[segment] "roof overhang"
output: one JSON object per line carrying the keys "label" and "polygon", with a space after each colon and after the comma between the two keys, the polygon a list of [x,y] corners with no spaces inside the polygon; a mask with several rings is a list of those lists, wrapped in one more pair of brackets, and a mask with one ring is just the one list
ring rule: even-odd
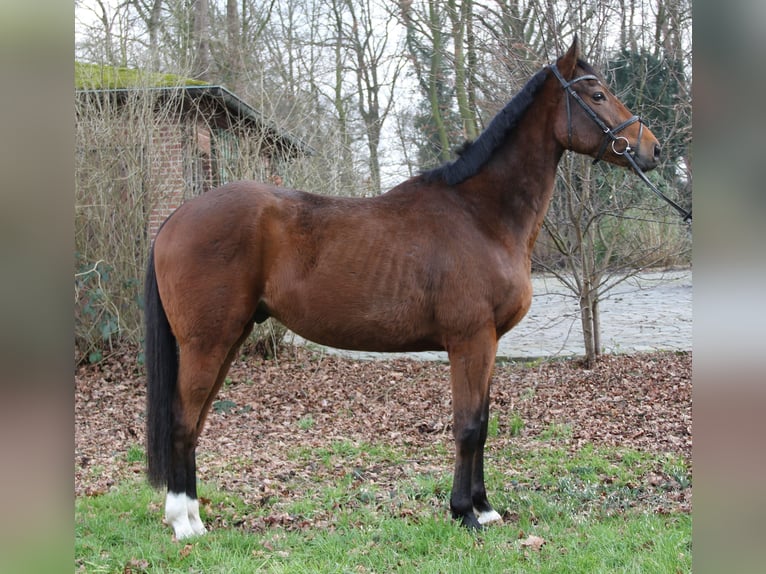
{"label": "roof overhang", "polygon": [[232,119],[254,124],[269,134],[277,146],[281,148],[288,156],[313,155],[317,151],[296,136],[278,128],[261,113],[223,86],[217,85],[181,85],[164,87],[137,87],[94,89],[76,89],[76,94],[83,96],[91,95],[114,96],[118,98],[139,91],[169,97],[181,95],[194,101],[208,100],[221,106]]}

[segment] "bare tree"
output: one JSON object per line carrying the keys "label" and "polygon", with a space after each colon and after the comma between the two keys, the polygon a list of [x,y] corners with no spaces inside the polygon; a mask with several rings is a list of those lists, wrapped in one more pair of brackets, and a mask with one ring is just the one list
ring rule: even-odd
{"label": "bare tree", "polygon": [[210,53],[210,36],[209,13],[209,4],[208,0],[193,0],[192,49],[193,47],[191,73],[194,78],[207,81],[210,77],[210,66],[211,62]]}
{"label": "bare tree", "polygon": [[[535,262],[538,267],[556,274],[578,300],[587,363],[595,362],[601,351],[599,304],[615,286],[644,269],[687,261],[690,251],[690,237],[687,229],[675,215],[642,188],[642,182],[632,174],[608,168],[594,168],[586,158],[566,156],[561,165],[557,191],[545,222],[545,233],[541,234],[540,249],[536,250]],[[622,77],[636,83],[617,86],[626,93],[623,99],[637,113],[647,112],[646,105],[662,106],[649,92],[649,84],[666,80],[644,74],[640,77]],[[640,16],[645,26],[622,36],[624,53],[640,55],[631,51],[631,47],[644,43],[643,31],[650,33],[663,27],[651,27],[643,2],[637,14],[635,3],[623,4],[620,22],[635,22]],[[651,126],[657,135],[665,134],[665,140],[673,132],[687,129],[682,117],[674,112],[663,114],[667,121]],[[581,25],[594,31],[605,29],[612,15],[590,13]],[[659,182],[664,174],[675,173],[678,157],[667,159],[668,170],[660,168],[652,177]],[[601,50],[593,56],[604,63],[609,61],[610,53]],[[667,145],[679,153],[679,147]],[[549,18],[557,14],[548,10]],[[670,186],[677,180],[671,177]]]}
{"label": "bare tree", "polygon": [[461,119],[464,137],[472,140],[477,137],[479,129],[476,114],[476,101],[473,71],[476,65],[475,40],[473,32],[473,0],[464,0],[458,4],[457,0],[448,0],[448,10],[454,47],[455,90],[458,112]]}
{"label": "bare tree", "polygon": [[161,67],[160,50],[160,37],[163,0],[126,0],[126,4],[131,6],[136,12],[146,28],[148,35],[149,65],[150,69],[154,71],[159,71]]}
{"label": "bare tree", "polygon": [[241,24],[237,0],[227,0],[226,5],[226,27],[227,49],[228,54],[227,63],[227,74],[231,79],[232,88],[237,90],[237,79],[241,77],[244,66],[241,41]]}
{"label": "bare tree", "polygon": [[353,73],[355,77],[357,96],[357,108],[364,124],[369,155],[370,187],[373,194],[381,193],[381,184],[379,150],[383,124],[392,108],[397,80],[401,69],[400,61],[392,56],[389,36],[387,30],[392,18],[381,20],[374,17],[375,5],[368,0],[362,3],[351,0],[344,0],[346,11],[350,19],[350,26],[345,27],[345,35],[354,60]]}
{"label": "bare tree", "polygon": [[[426,127],[428,139],[434,147],[433,158],[439,161],[447,161],[450,157],[450,136],[445,116],[449,108],[445,58],[446,44],[444,29],[445,12],[439,0],[428,0],[425,6],[415,7],[413,0],[401,0],[399,4],[401,21],[406,31],[406,44],[410,63],[428,104],[427,117],[429,121]],[[423,163],[430,163],[429,158],[425,158]]]}
{"label": "bare tree", "polygon": [[134,41],[136,37],[136,18],[132,11],[131,0],[125,0],[115,4],[102,0],[90,0],[86,2],[77,2],[76,7],[76,20],[80,38],[76,45],[76,49],[91,61],[113,66],[127,66],[134,54],[141,50],[141,46]]}
{"label": "bare tree", "polygon": [[[535,267],[557,274],[578,301],[587,359],[596,360],[601,349],[599,304],[615,286],[644,268],[688,262],[691,236],[674,215],[643,189],[640,180],[628,172],[591,165],[584,159],[566,154],[562,162],[554,198],[535,252]],[[477,101],[479,117],[487,118],[504,103],[530,71],[548,62],[563,48],[559,45],[576,31],[587,50],[585,57],[606,71],[608,81],[615,75],[610,66],[626,66],[613,58],[622,49],[639,56],[644,46],[668,61],[689,61],[689,4],[686,0],[667,2],[649,0],[627,3],[592,3],[579,0],[496,0],[475,3],[474,11],[477,27],[478,82],[484,98]],[[664,167],[650,175],[656,183],[689,202],[691,175],[687,159],[691,123],[687,81],[680,68],[664,66],[675,74],[675,80],[661,88],[655,83],[667,81],[651,74],[656,72],[645,66],[645,74],[622,74],[616,85],[635,113],[641,114],[664,141],[669,155]],[[678,93],[674,100],[656,94]],[[649,89],[653,81],[657,90]]]}

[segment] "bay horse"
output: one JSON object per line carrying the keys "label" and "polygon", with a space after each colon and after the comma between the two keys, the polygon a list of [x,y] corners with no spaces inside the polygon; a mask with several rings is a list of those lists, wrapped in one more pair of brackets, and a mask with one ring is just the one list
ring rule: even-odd
{"label": "bay horse", "polygon": [[490,381],[499,338],[521,320],[531,305],[531,252],[552,196],[557,166],[565,149],[627,167],[626,153],[645,171],[656,167],[661,149],[655,135],[610,92],[592,67],[580,59],[577,38],[564,55],[535,74],[474,142],[466,144],[456,160],[408,179],[384,194],[370,198],[327,197],[250,181],[229,183],[184,203],[162,224],[149,255],[145,287],[148,479],[153,486],[167,489],[165,516],[177,540],[205,533],[197,499],[195,449],[209,409],[240,346],[256,324],[273,317],[304,338],[327,346],[364,351],[394,352],[447,350],[450,369],[455,457],[450,507],[453,518],[472,530],[501,518],[488,501],[484,478],[484,452],[489,414]]}

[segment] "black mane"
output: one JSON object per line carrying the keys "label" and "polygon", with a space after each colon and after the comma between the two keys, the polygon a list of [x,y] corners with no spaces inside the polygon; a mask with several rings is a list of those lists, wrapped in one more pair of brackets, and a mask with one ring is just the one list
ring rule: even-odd
{"label": "black mane", "polygon": [[472,142],[468,141],[458,150],[459,157],[436,168],[423,172],[422,176],[427,182],[442,180],[449,185],[454,185],[460,183],[473,176],[487,163],[494,152],[507,138],[508,134],[513,130],[541,87],[548,74],[548,69],[544,68],[535,74],[522,89],[492,120],[487,128]]}

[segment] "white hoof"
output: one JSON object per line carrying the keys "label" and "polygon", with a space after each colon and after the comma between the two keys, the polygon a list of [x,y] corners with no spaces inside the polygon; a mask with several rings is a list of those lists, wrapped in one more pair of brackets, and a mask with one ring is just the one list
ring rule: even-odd
{"label": "white hoof", "polygon": [[199,516],[199,504],[197,500],[192,500],[185,494],[180,494],[168,492],[166,499],[165,510],[165,521],[172,527],[177,540],[181,540],[203,534],[207,531],[206,530]]}
{"label": "white hoof", "polygon": [[503,520],[500,514],[494,510],[479,512],[474,509],[479,524],[484,525],[489,523]]}
{"label": "white hoof", "polygon": [[207,531],[200,517],[199,510],[199,501],[188,499],[187,504],[188,516],[190,525],[195,535],[204,535]]}
{"label": "white hoof", "polygon": [[180,541],[186,539],[196,536],[190,525],[187,520],[187,523],[174,524],[173,528],[176,540]]}

